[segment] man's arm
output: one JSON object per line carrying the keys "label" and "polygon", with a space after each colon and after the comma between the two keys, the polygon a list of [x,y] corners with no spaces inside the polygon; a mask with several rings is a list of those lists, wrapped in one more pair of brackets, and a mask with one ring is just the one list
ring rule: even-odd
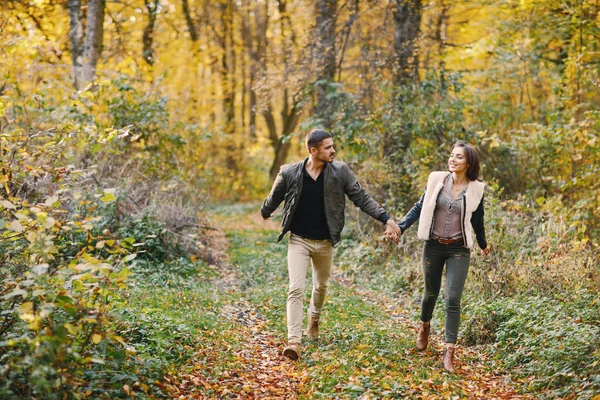
{"label": "man's arm", "polygon": [[344,190],[349,199],[364,212],[373,218],[378,220],[384,224],[386,224],[386,229],[385,233],[388,238],[395,234],[397,235],[401,234],[400,228],[399,228],[394,220],[390,218],[383,208],[370,196],[365,191],[358,182],[352,171],[345,164],[344,166],[347,170],[345,185]]}
{"label": "man's arm", "polygon": [[287,187],[283,174],[283,167],[281,167],[279,172],[274,182],[271,190],[268,196],[263,203],[261,207],[261,214],[264,219],[268,219],[278,207],[284,199]]}
{"label": "man's arm", "polygon": [[378,220],[385,224],[389,218],[384,209],[372,198],[365,191],[358,182],[355,176],[348,166],[344,165],[346,176],[344,184],[344,192],[352,202],[364,212],[373,218]]}

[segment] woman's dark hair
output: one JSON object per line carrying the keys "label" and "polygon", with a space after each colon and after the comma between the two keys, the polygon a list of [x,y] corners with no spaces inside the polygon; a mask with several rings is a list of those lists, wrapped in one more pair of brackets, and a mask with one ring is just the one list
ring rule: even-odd
{"label": "woman's dark hair", "polygon": [[477,152],[473,146],[466,142],[461,140],[459,140],[453,145],[452,149],[459,147],[465,148],[464,149],[466,156],[468,168],[466,173],[467,177],[470,181],[474,181],[479,179],[481,170],[479,156]]}
{"label": "woman's dark hair", "polygon": [[313,129],[307,134],[306,139],[306,147],[310,152],[310,148],[314,147],[318,149],[319,146],[322,141],[328,138],[332,138],[332,134],[327,131],[322,129]]}

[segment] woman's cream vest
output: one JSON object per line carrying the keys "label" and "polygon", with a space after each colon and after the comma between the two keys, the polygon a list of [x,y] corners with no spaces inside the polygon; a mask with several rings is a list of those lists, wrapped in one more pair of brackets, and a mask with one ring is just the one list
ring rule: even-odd
{"label": "woman's cream vest", "polygon": [[[429,240],[431,236],[433,220],[438,196],[443,187],[445,178],[451,173],[446,171],[435,171],[430,174],[420,216],[418,230],[418,238],[422,240]],[[461,228],[466,247],[473,248],[473,229],[471,223],[471,218],[473,213],[478,207],[483,197],[485,184],[478,181],[469,181],[466,192],[463,198],[463,205],[461,211],[461,218],[462,224]]]}

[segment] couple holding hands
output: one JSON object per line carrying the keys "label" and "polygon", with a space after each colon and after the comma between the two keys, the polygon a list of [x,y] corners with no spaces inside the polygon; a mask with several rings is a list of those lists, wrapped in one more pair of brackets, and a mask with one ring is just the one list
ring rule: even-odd
{"label": "couple holding hands", "polygon": [[454,373],[454,348],[457,338],[460,319],[460,302],[469,267],[471,249],[474,245],[473,231],[483,254],[487,255],[490,249],[485,238],[483,197],[485,184],[479,181],[480,163],[476,149],[461,140],[453,145],[447,166],[449,171],[437,171],[430,174],[425,192],[398,225],[376,201],[371,198],[359,184],[354,174],[345,163],[334,161],[335,149],[332,135],[325,130],[315,129],[307,134],[306,145],[309,155],[305,160],[281,167],[270,192],[260,209],[264,219],[268,219],[284,200],[282,228],[278,241],[289,231],[288,258],[289,283],[287,305],[288,342],[282,353],[293,361],[300,357],[300,345],[302,336],[303,304],[308,265],[312,265],[313,286],[308,315],[308,326],[305,333],[309,340],[318,339],[320,315],[324,302],[333,262],[333,246],[339,242],[345,219],[345,196],[365,213],[384,224],[386,238],[397,242],[402,234],[418,220],[418,238],[425,241],[422,260],[423,265],[424,289],[421,306],[421,321],[416,340],[416,348],[421,351],[427,348],[430,330],[430,322],[440,289],[444,265],[446,269],[445,303],[446,307],[444,369]]}

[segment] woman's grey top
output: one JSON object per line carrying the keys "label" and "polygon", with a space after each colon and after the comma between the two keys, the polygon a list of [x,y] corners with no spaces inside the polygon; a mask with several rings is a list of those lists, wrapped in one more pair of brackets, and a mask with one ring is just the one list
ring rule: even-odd
{"label": "woman's grey top", "polygon": [[456,198],[452,201],[452,182],[453,184],[452,173],[444,180],[444,186],[437,199],[436,206],[434,213],[433,227],[431,237],[434,239],[442,238],[447,239],[458,239],[462,238],[461,221],[461,213],[464,195],[466,191],[465,187]]}

